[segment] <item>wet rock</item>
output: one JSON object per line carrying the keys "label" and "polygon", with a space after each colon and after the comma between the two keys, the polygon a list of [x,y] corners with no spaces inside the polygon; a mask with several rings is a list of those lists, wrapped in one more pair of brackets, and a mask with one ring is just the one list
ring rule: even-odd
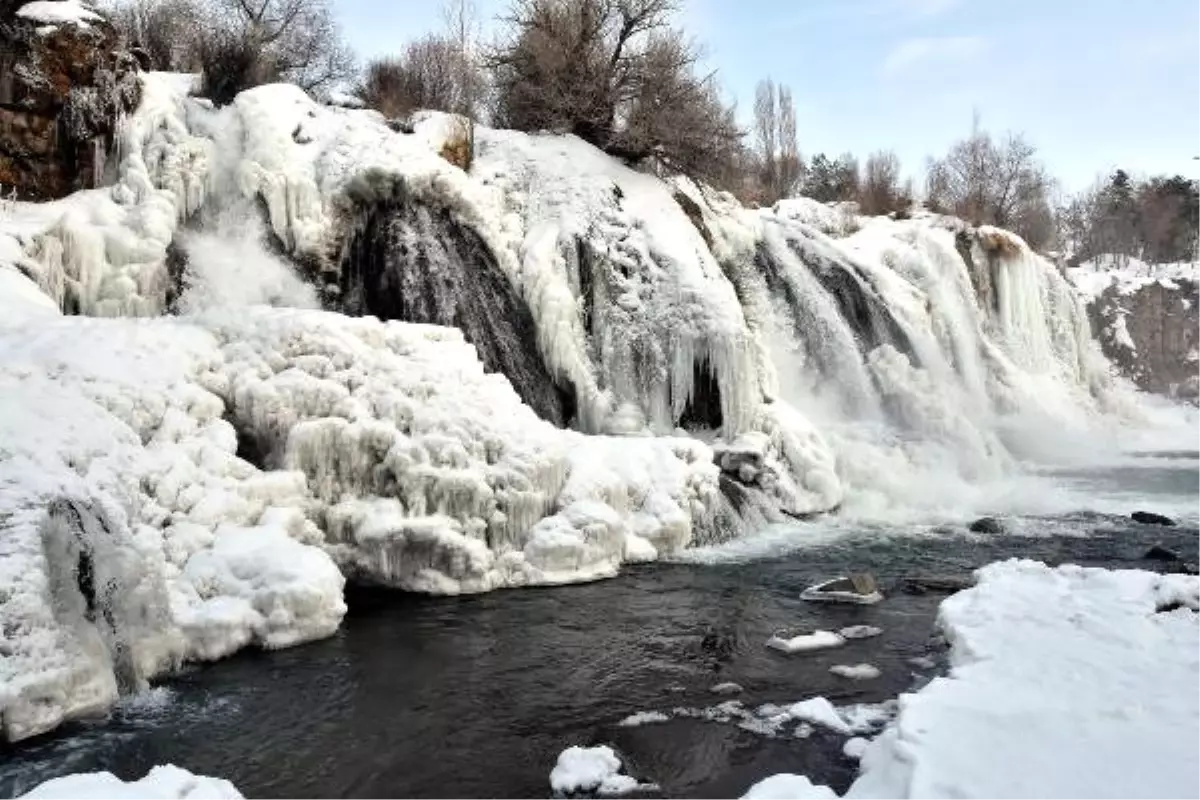
{"label": "wet rock", "polygon": [[969,531],[975,533],[992,534],[996,535],[1005,533],[1006,531],[1002,522],[994,517],[983,517],[973,522],[969,527]]}
{"label": "wet rock", "polygon": [[722,682],[710,687],[709,691],[716,694],[725,695],[739,694],[744,691],[743,687],[739,684],[732,682]]}
{"label": "wet rock", "polygon": [[1154,525],[1173,527],[1176,525],[1175,521],[1168,517],[1151,512],[1137,511],[1131,515],[1131,519],[1139,524]]}
{"label": "wet rock", "polygon": [[735,647],[733,637],[727,635],[710,632],[703,637],[701,644],[701,649],[705,652],[716,656],[721,659],[726,659],[733,655]]}
{"label": "wet rock", "polygon": [[1172,562],[1176,562],[1180,560],[1179,554],[1161,544],[1154,544],[1141,556],[1145,560],[1151,560]]}
{"label": "wet rock", "polygon": [[901,582],[901,587],[906,593],[920,595],[929,593],[942,594],[951,594],[969,588],[973,585],[973,580],[968,577],[941,575],[928,575],[926,576],[911,576],[903,578]]}

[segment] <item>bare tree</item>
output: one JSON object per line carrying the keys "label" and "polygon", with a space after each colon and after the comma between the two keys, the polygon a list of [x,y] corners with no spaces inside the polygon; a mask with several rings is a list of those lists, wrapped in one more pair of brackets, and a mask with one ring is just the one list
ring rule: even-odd
{"label": "bare tree", "polygon": [[945,158],[930,160],[927,173],[927,202],[931,208],[955,214],[975,224],[993,224],[1014,230],[1035,247],[1044,246],[1052,240],[1055,228],[1049,197],[1054,183],[1036,156],[1036,149],[1020,134],[1009,133],[999,144],[981,128],[976,114],[970,136],[952,145]]}
{"label": "bare tree", "polygon": [[164,71],[190,71],[196,67],[195,33],[203,18],[202,10],[196,0],[116,0],[103,7],[106,15],[123,36],[128,46],[142,57],[146,68]]}
{"label": "bare tree", "polygon": [[756,91],[754,114],[754,129],[759,161],[759,177],[762,187],[762,195],[768,203],[792,195],[796,190],[804,168],[800,158],[796,132],[796,117],[791,91],[788,87],[777,85],[769,78],[759,82]]}
{"label": "bare tree", "polygon": [[[275,77],[292,82],[309,92],[321,93],[354,75],[354,58],[344,42],[327,0],[206,0],[209,25],[200,38],[206,85],[217,102],[229,101],[236,92]],[[223,57],[233,59],[229,64],[222,62]]]}
{"label": "bare tree", "polygon": [[911,192],[902,188],[900,180],[900,162],[898,156],[892,151],[881,150],[871,154],[866,161],[861,185],[859,202],[862,213],[870,215],[888,214],[905,210],[911,201]]}
{"label": "bare tree", "polygon": [[769,78],[759,82],[756,88],[754,111],[754,130],[761,163],[760,177],[766,196],[772,201],[779,199],[777,173],[779,117],[776,101],[776,90],[774,82]]}
{"label": "bare tree", "polygon": [[401,56],[375,60],[369,63],[357,92],[367,105],[392,118],[404,117],[419,108],[451,112],[460,106],[457,88],[461,56],[456,43],[445,37],[431,34],[407,45]]}
{"label": "bare tree", "polygon": [[676,7],[674,0],[515,0],[507,17],[505,38],[492,50],[488,59],[495,85],[497,122],[521,130],[547,129],[573,133],[615,155],[634,161],[652,159],[679,170],[710,177],[722,168],[710,158],[731,150],[731,142],[742,136],[721,100],[712,75],[697,75],[698,49],[669,24]]}

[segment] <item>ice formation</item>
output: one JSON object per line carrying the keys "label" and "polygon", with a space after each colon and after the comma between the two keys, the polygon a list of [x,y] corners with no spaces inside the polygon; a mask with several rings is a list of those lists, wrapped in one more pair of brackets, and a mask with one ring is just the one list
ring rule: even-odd
{"label": "ice formation", "polygon": [[[686,182],[669,183],[625,167],[575,138],[478,129],[474,164],[467,172],[440,155],[460,127],[453,116],[418,114],[406,129],[368,110],[319,105],[293,86],[259,86],[220,110],[191,95],[193,76],[144,74],[141,106],[122,123],[113,185],[45,204],[7,203],[0,211],[0,513],[0,636],[0,710],[5,738],[21,738],[109,707],[117,695],[187,661],[219,658],[245,646],[280,647],[331,634],[344,614],[343,576],[421,592],[454,593],[611,577],[624,562],[646,561],[737,535],[752,527],[838,509],[848,515],[970,508],[977,486],[1011,471],[1046,429],[1103,430],[1105,415],[1131,413],[1090,340],[1078,301],[1056,270],[1012,235],[929,216],[908,221],[868,220],[800,200],[754,211]],[[317,306],[406,319],[402,322],[269,306]]]}
{"label": "ice formation", "polygon": [[239,800],[243,797],[231,783],[222,779],[195,775],[184,769],[169,764],[153,767],[142,779],[126,782],[107,772],[73,774],[47,781],[20,797],[32,800],[108,800],[115,797],[130,800]]}
{"label": "ice formation", "polygon": [[1194,796],[1200,789],[1198,722],[1200,718],[1200,631],[1195,614],[1200,606],[1200,581],[1196,577],[1063,566],[1056,569],[1016,559],[987,566],[977,573],[978,584],[943,601],[937,618],[951,645],[951,672],[913,694],[901,696],[895,720],[861,752],[860,774],[845,797],[1145,797]]}

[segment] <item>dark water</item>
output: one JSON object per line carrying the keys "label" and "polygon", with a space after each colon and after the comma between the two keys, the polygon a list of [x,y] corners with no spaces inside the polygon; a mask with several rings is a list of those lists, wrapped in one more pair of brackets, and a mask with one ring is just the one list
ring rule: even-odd
{"label": "dark water", "polygon": [[[726,699],[708,692],[714,682],[735,681],[746,688],[741,698],[748,706],[825,695],[836,703],[883,701],[930,677],[908,663],[911,657],[941,651],[931,639],[934,612],[943,596],[906,594],[896,584],[911,575],[965,575],[974,567],[1011,555],[1103,566],[1162,567],[1139,559],[1148,545],[1161,541],[1191,561],[1197,560],[1197,531],[1136,526],[1096,517],[1075,520],[1090,536],[965,538],[959,535],[913,538],[852,537],[775,559],[713,565],[660,564],[630,569],[617,579],[584,586],[499,592],[477,597],[437,599],[391,593],[357,592],[350,597],[351,613],[338,636],[310,645],[273,653],[250,653],[180,675],[146,698],[128,703],[105,720],[72,724],[49,736],[0,751],[0,795],[10,796],[63,773],[107,769],[126,779],[139,777],[156,763],[173,763],[199,773],[229,778],[248,796],[533,796],[549,796],[548,775],[560,750],[571,744],[611,743],[628,759],[636,776],[659,783],[667,796],[737,796],[766,773],[800,771],[842,790],[853,777],[854,764],[840,754],[842,737],[768,738],[729,725],[688,718],[634,729],[615,725],[635,711],[712,706]],[[764,641],[779,627],[840,627],[863,622],[884,628],[884,635],[816,654],[785,656],[765,649]],[[798,600],[804,586],[851,569],[873,571],[889,597],[875,607],[823,606]],[[866,661],[884,671],[879,681],[850,682],[827,673],[829,665]],[[702,647],[706,633],[731,642],[726,654]]]}

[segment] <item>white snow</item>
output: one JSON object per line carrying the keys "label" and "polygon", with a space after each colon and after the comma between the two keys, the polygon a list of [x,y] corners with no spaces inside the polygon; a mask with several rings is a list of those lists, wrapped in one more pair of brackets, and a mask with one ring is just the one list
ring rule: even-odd
{"label": "white snow", "polygon": [[[860,775],[844,796],[852,798],[919,797],[1187,797],[1200,793],[1200,633],[1195,609],[1200,608],[1200,578],[1064,566],[1054,569],[1039,563],[1014,559],[979,569],[975,586],[943,601],[938,623],[951,644],[951,673],[899,700],[897,717],[861,754]],[[808,716],[836,724],[825,705],[809,701]],[[840,719],[871,716],[866,707],[857,714],[839,714]]]}
{"label": "white snow", "polygon": [[861,737],[853,737],[845,741],[843,748],[843,754],[852,759],[859,760],[865,752],[871,741]]}
{"label": "white snow", "polygon": [[17,10],[17,17],[48,25],[71,24],[86,28],[92,22],[100,21],[102,18],[94,11],[86,0],[35,0],[35,2],[26,3]]}
{"label": "white snow", "polygon": [[603,745],[592,747],[571,746],[561,752],[550,775],[550,784],[557,797],[580,792],[593,792],[601,796],[619,796],[650,786],[640,784],[636,778],[619,772],[623,765],[611,747]]}
{"label": "white snow", "polygon": [[742,797],[751,800],[831,800],[839,796],[831,789],[823,785],[815,785],[805,776],[790,774],[778,774],[769,777],[755,784]]}
{"label": "white snow", "polygon": [[50,780],[21,796],[33,800],[163,800],[170,798],[181,800],[240,800],[243,796],[231,783],[223,779],[200,776],[178,767],[168,764],[153,767],[142,779],[126,782],[107,772],[74,774]]}
{"label": "white snow", "polygon": [[38,289],[37,285],[15,268],[0,263],[0,326],[26,324],[34,320],[59,316],[60,312],[54,302]]}
{"label": "white snow", "polygon": [[818,630],[812,633],[793,636],[774,634],[767,642],[768,647],[788,654],[807,652],[841,646],[846,642],[839,634],[828,631]]}
{"label": "white snow", "polygon": [[1109,288],[1115,288],[1119,295],[1133,294],[1145,285],[1160,283],[1169,288],[1173,288],[1173,282],[1179,280],[1200,281],[1200,262],[1181,262],[1165,264],[1149,264],[1131,256],[1102,255],[1067,270],[1070,280],[1087,302],[1094,302]]}

